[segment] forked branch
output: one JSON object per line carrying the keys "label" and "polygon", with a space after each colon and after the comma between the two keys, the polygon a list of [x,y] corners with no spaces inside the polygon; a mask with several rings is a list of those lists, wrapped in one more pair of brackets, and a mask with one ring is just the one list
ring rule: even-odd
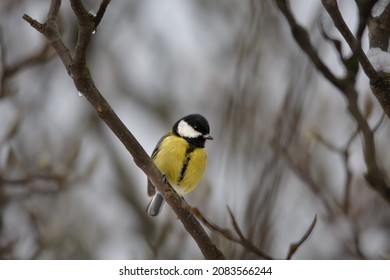
{"label": "forked branch", "polygon": [[189,210],[190,208],[177,194],[172,187],[164,182],[162,176],[141,145],[120,119],[100,92],[96,87],[86,63],[86,56],[88,47],[95,32],[97,27],[101,22],[110,0],[103,0],[96,15],[87,11],[80,0],[71,0],[71,6],[77,18],[79,30],[78,38],[73,58],[69,49],[62,40],[57,23],[58,14],[60,10],[61,0],[52,0],[46,21],[41,23],[25,14],[22,18],[32,25],[31,26],[44,35],[60,57],[71,78],[72,78],[77,89],[89,102],[94,108],[99,116],[119,139],[132,156],[136,164],[147,176],[152,183],[160,192],[176,214],[183,224],[185,228],[195,240],[206,259],[224,259],[223,255],[212,242],[200,224]]}

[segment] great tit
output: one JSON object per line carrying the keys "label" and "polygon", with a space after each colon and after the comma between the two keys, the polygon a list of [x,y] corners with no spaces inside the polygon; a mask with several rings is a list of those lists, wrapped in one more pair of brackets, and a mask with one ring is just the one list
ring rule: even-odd
{"label": "great tit", "polygon": [[[206,166],[207,156],[205,148],[205,141],[214,139],[210,135],[210,130],[208,121],[201,114],[190,114],[178,120],[173,126],[171,130],[159,140],[152,154],[151,158],[164,177],[180,196],[193,190],[198,184],[203,175]],[[147,214],[150,216],[157,216],[159,213],[164,203],[163,197],[155,188],[148,179],[148,195],[153,196],[147,208]]]}

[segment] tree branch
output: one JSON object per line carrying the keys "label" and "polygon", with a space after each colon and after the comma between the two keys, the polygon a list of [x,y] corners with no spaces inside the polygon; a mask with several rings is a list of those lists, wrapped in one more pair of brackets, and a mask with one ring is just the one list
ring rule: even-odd
{"label": "tree branch", "polygon": [[[390,118],[390,96],[389,92],[390,88],[390,81],[389,76],[381,72],[378,73],[374,68],[361,47],[361,41],[355,38],[345,22],[341,14],[336,0],[322,0],[323,5],[332,19],[334,24],[341,34],[349,46],[353,54],[358,59],[363,70],[369,79],[370,81],[372,91],[382,107],[387,116]],[[390,34],[390,4],[387,5],[381,15],[375,19],[371,20],[369,25],[370,35],[370,48],[380,47],[383,51],[387,52],[388,45]],[[368,8],[372,8],[376,1],[371,1],[367,5]]]}
{"label": "tree branch", "polygon": [[[69,73],[68,67],[72,64],[73,60],[69,50],[63,42],[61,38],[56,20],[49,17],[43,25],[26,14],[24,14],[23,19],[29,23],[32,27],[45,36],[48,40],[50,44],[55,50],[65,66]],[[53,14],[50,11],[49,14]],[[50,6],[53,7],[54,5]]]}
{"label": "tree branch", "polygon": [[291,244],[290,247],[288,254],[286,258],[288,260],[290,260],[295,253],[300,247],[308,238],[311,234],[316,224],[317,220],[317,215],[315,215],[312,222],[307,230],[300,240],[296,242]]}
{"label": "tree branch", "polygon": [[378,79],[377,73],[368,59],[365,53],[361,47],[360,41],[356,39],[347,25],[344,20],[341,14],[336,0],[322,0],[323,5],[332,19],[335,26],[339,31],[349,46],[352,52],[358,59],[364,71],[370,80],[374,80]]}
{"label": "tree branch", "polygon": [[286,0],[275,0],[275,2],[280,11],[283,13],[288,22],[291,29],[291,32],[296,42],[307,55],[311,60],[315,67],[335,86],[342,91],[344,87],[343,81],[335,76],[325,64],[322,60],[318,54],[316,50],[310,41],[309,35],[305,28],[298,24],[294,16],[291,11],[289,4]]}
{"label": "tree branch", "polygon": [[5,79],[9,78],[13,76],[22,70],[29,67],[43,63],[48,61],[54,57],[55,53],[50,50],[52,50],[50,46],[51,45],[45,44],[40,51],[30,56],[25,58],[10,66],[5,67],[3,77]]}
{"label": "tree branch", "polygon": [[77,42],[76,45],[74,58],[74,62],[78,64],[86,64],[86,58],[87,50],[93,34],[95,31],[95,26],[94,15],[88,12],[80,0],[70,0],[71,6],[76,16],[78,21],[78,25],[79,29]]}
{"label": "tree branch", "polygon": [[99,24],[110,1],[103,1],[100,6],[97,17],[86,11],[81,1],[77,0],[71,0],[71,5],[73,10],[77,17],[79,26],[79,34],[74,57],[72,57],[69,50],[62,41],[56,21],[60,7],[61,1],[57,0],[52,0],[46,23],[41,24],[27,15],[23,15],[23,19],[27,21],[34,28],[46,37],[61,59],[70,76],[73,80],[78,91],[82,93],[83,95],[95,109],[98,115],[119,139],[132,156],[136,164],[147,176],[176,214],[199,247],[206,259],[224,259],[223,255],[212,242],[200,224],[189,210],[190,208],[177,194],[172,187],[165,183],[161,174],[143,148],[137,140],[118,117],[109,104],[96,87],[86,64],[86,52],[95,28]]}
{"label": "tree branch", "polygon": [[[237,222],[234,216],[229,207],[228,206],[228,210],[236,235],[229,229],[221,227],[210,221],[200,212],[198,208],[192,208],[194,215],[206,226],[212,230],[220,234],[226,238],[226,239],[239,244],[247,250],[260,258],[268,260],[274,259],[269,255],[261,251],[251,240],[244,236],[244,235],[239,227]],[[238,236],[237,238],[236,233]]]}
{"label": "tree branch", "polygon": [[95,31],[96,29],[100,23],[102,19],[107,8],[107,7],[111,1],[112,0],[104,0],[102,1],[94,20],[95,20]]}
{"label": "tree branch", "polygon": [[378,1],[379,0],[365,0],[363,1],[355,0],[355,2],[358,8],[359,12],[359,23],[358,28],[356,34],[356,38],[360,43],[362,38],[362,37],[369,21],[371,17],[371,13],[372,9],[374,6]]}
{"label": "tree branch", "polygon": [[[360,111],[357,100],[358,95],[353,84],[346,86],[343,93],[348,98],[348,109],[356,121],[359,129],[362,133],[364,141],[364,156],[367,167],[367,173],[364,175],[367,181],[375,191],[376,191],[390,204],[390,188],[385,179],[384,173],[379,166],[377,162],[376,149],[374,134],[363,115]],[[381,90],[373,90],[374,94],[377,98],[388,117],[390,117],[390,104],[389,87],[387,86],[389,82],[383,75],[378,75],[362,49],[360,43],[354,36],[346,24],[339,10],[336,0],[322,0],[322,4],[332,18],[333,22],[349,46],[352,52],[358,59],[364,71],[370,80],[370,83]]]}
{"label": "tree branch", "polygon": [[[347,100],[349,112],[356,122],[359,130],[362,133],[364,146],[364,157],[367,168],[365,177],[370,186],[390,204],[390,186],[386,183],[385,173],[381,169],[377,161],[376,148],[374,134],[363,114],[360,111],[358,103],[358,94],[355,88],[354,69],[349,68],[345,63],[347,73],[344,79],[336,78],[332,72],[324,65],[310,41],[307,31],[297,23],[286,0],[275,0],[278,7],[285,16],[290,26],[294,38],[303,51],[308,55],[312,62],[317,68],[332,84],[338,88]],[[374,95],[375,95],[388,117],[390,117],[390,80],[384,75],[376,72],[361,47],[358,40],[357,41],[343,19],[337,5],[336,0],[322,0],[323,5],[330,15],[335,25],[349,45],[353,54],[359,61],[363,69],[370,80]]]}
{"label": "tree branch", "polygon": [[244,236],[230,208],[228,206],[228,210],[232,223],[233,227],[238,235],[239,236],[240,244],[241,244],[246,248],[257,254],[265,259],[271,260],[273,258],[268,255],[262,252],[254,245],[252,241]]}

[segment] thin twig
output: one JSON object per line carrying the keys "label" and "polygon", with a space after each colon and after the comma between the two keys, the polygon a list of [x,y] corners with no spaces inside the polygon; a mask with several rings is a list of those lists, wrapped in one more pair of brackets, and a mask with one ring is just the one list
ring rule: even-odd
{"label": "thin twig", "polygon": [[262,258],[270,260],[273,259],[272,257],[258,249],[253,243],[253,242],[244,236],[230,208],[228,206],[228,211],[234,228],[239,237],[240,241],[240,245],[241,244],[246,248],[257,255],[262,257]]}
{"label": "thin twig", "polygon": [[300,247],[308,238],[311,234],[316,224],[317,220],[317,215],[315,215],[312,222],[307,230],[300,240],[296,242],[291,244],[290,247],[289,251],[286,258],[288,260],[290,260],[292,257]]}
{"label": "thin twig", "polygon": [[3,77],[4,79],[9,78],[10,78],[17,73],[18,73],[26,68],[40,64],[41,64],[50,60],[55,57],[56,53],[52,51],[50,44],[45,44],[42,48],[41,50],[34,54],[10,66],[5,67]]}
{"label": "thin twig", "polygon": [[95,21],[95,31],[96,29],[100,23],[106,11],[107,7],[111,1],[112,0],[104,0],[102,1],[97,13],[96,12]]}
{"label": "thin twig", "polygon": [[[52,19],[48,19],[45,24],[40,23],[32,18],[28,15],[24,13],[23,19],[31,25],[35,29],[46,37],[50,44],[56,51],[63,63],[67,68],[71,65],[73,60],[70,51],[63,42],[60,35],[58,28],[57,22]],[[52,8],[55,5],[51,5]],[[68,72],[69,74],[69,69]]]}
{"label": "thin twig", "polygon": [[350,203],[352,184],[353,174],[351,169],[350,168],[349,164],[350,152],[350,148],[352,144],[354,139],[359,135],[359,131],[360,130],[356,129],[347,142],[347,143],[344,149],[341,154],[341,155],[343,159],[344,167],[346,175],[346,178],[344,186],[344,200],[343,207],[345,214],[349,213],[350,207]]}
{"label": "thin twig", "polygon": [[64,175],[56,174],[31,174],[33,175],[28,175],[24,177],[15,179],[0,177],[0,185],[9,185],[14,186],[25,187],[29,184],[34,182],[38,180],[49,181],[53,181],[59,184],[62,184],[66,178]]}
{"label": "thin twig", "polygon": [[350,148],[352,144],[354,139],[359,135],[359,129],[354,129],[356,130],[352,133],[344,147],[341,148],[336,146],[328,140],[324,139],[322,136],[317,133],[313,134],[316,139],[323,145],[333,152],[337,154],[342,158],[345,171],[346,175],[346,178],[344,186],[344,196],[343,209],[345,213],[349,213],[350,203],[350,196],[352,180],[353,175],[352,171],[349,166]]}
{"label": "thin twig", "polygon": [[223,236],[228,240],[238,243],[240,243],[240,241],[230,229],[221,227],[214,223],[208,220],[201,212],[198,208],[194,207],[192,209],[193,214],[206,226],[210,229],[216,232],[217,232]]}
{"label": "thin twig", "polygon": [[306,184],[313,193],[316,194],[330,215],[333,215],[333,209],[332,204],[327,196],[323,195],[318,195],[323,193],[323,189],[316,181],[313,177],[311,171],[310,164],[302,161],[300,162],[294,159],[290,154],[287,148],[283,146],[275,139],[270,142],[271,148],[277,153],[281,155],[285,160],[286,163],[299,179]]}
{"label": "thin twig", "polygon": [[273,258],[267,254],[261,251],[257,246],[253,244],[253,242],[244,236],[234,216],[229,207],[228,208],[229,214],[235,231],[238,235],[238,237],[229,229],[221,227],[214,223],[210,221],[202,214],[198,208],[192,208],[193,213],[202,223],[210,229],[220,234],[226,238],[226,239],[241,245],[250,252],[263,259],[271,260]]}
{"label": "thin twig", "polygon": [[351,114],[354,118],[363,137],[364,142],[364,146],[363,153],[365,162],[367,167],[367,171],[365,175],[366,180],[372,188],[374,190],[383,198],[390,204],[390,187],[386,181],[385,174],[383,170],[380,166],[378,162],[375,138],[373,130],[370,127],[362,113],[361,113],[358,105],[357,96],[357,92],[353,89],[349,89],[353,92],[347,94],[348,102],[348,109]]}
{"label": "thin twig", "polygon": [[366,1],[355,1],[359,11],[359,21],[358,28],[356,34],[356,39],[360,42],[362,41],[362,37],[366,28],[367,28],[367,24],[371,16],[372,9],[374,5],[379,1],[377,0],[370,0]]}

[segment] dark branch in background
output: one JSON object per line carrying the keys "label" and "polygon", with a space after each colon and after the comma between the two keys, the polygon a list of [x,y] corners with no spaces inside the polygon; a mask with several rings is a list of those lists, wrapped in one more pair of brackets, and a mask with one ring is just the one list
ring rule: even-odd
{"label": "dark branch in background", "polygon": [[[317,140],[331,151],[339,155],[342,159],[345,172],[346,176],[344,187],[344,196],[343,201],[342,208],[345,214],[349,214],[350,206],[351,199],[350,198],[351,194],[352,180],[353,175],[349,165],[350,153],[351,146],[359,131],[357,128],[350,136],[346,144],[342,147],[337,147],[327,139],[317,133],[314,133],[314,136]],[[384,120],[385,115],[384,112],[372,130],[374,134]],[[367,109],[370,110],[372,109]]]}
{"label": "dark branch in background", "polygon": [[363,69],[367,76],[370,80],[374,80],[378,79],[377,73],[371,64],[363,50],[359,41],[355,37],[345,22],[341,14],[336,0],[322,0],[322,4],[328,13],[331,17],[335,26],[339,31],[349,46],[352,52],[358,59]]}
{"label": "dark branch in background", "polygon": [[360,42],[362,41],[362,37],[369,21],[371,14],[372,9],[374,6],[378,1],[379,0],[366,0],[360,1],[362,0],[356,0],[355,2],[357,5],[359,12],[359,18],[358,29],[356,33],[356,39]]}
{"label": "dark branch in background", "polygon": [[[368,30],[369,28],[369,44],[370,48],[380,48],[383,52],[388,52],[389,43],[390,35],[390,3],[388,3],[383,12],[377,17],[369,19]],[[375,80],[370,80],[371,86],[371,90],[378,100],[385,112],[388,117],[390,116],[390,80],[389,73],[379,72],[378,74],[379,78]]]}
{"label": "dark branch in background", "polygon": [[[365,73],[368,77],[372,86],[374,94],[378,100],[387,116],[390,117],[390,97],[388,84],[389,82],[387,78],[383,75],[379,75],[372,66],[357,40],[356,40],[343,19],[338,7],[336,0],[322,0],[323,5],[331,17],[336,27],[340,32],[350,47],[352,52],[358,59]],[[365,149],[364,154],[367,167],[367,172],[365,176],[368,183],[390,204],[390,187],[386,182],[384,173],[379,166],[377,162],[374,134],[358,107],[357,96],[355,85],[351,84],[345,89],[344,94],[347,98],[350,112],[357,122],[358,126],[362,133],[364,139]],[[390,7],[389,3],[386,7]]]}
{"label": "dark branch in background", "polygon": [[283,157],[286,163],[289,167],[300,180],[306,184],[313,193],[317,195],[323,205],[329,214],[333,213],[332,203],[328,197],[320,194],[323,194],[323,188],[317,183],[313,177],[310,167],[310,161],[304,160],[299,161],[294,159],[290,154],[287,148],[279,143],[275,138],[270,143],[272,149]]}
{"label": "dark branch in background", "polygon": [[[346,24],[339,10],[336,0],[322,0],[323,5],[332,19],[335,25],[349,46],[354,56],[358,59],[363,70],[369,79],[370,81],[372,91],[382,107],[387,116],[390,118],[390,96],[389,92],[390,88],[390,81],[389,76],[382,72],[376,72],[361,47],[361,40],[356,39]],[[390,4],[387,5],[382,14],[376,19],[370,20],[370,48],[378,47],[387,52],[389,37],[390,39]],[[369,1],[366,7],[365,4],[359,3],[365,1],[356,1],[361,12],[364,8],[371,8],[378,1]],[[364,14],[360,12],[360,20],[366,23],[371,15],[371,9],[370,12]],[[366,15],[368,18],[362,18],[362,15]]]}
{"label": "dark branch in background", "polygon": [[315,133],[314,136],[317,140],[331,151],[341,156],[343,162],[343,166],[345,171],[346,177],[344,185],[344,196],[343,201],[342,208],[345,214],[348,214],[350,209],[350,199],[352,179],[353,175],[349,165],[350,152],[350,148],[359,131],[357,128],[351,135],[344,147],[341,148],[337,147],[329,141],[325,139],[319,134]]}
{"label": "dark branch in background", "polygon": [[343,87],[342,81],[335,76],[325,64],[321,59],[317,52],[317,51],[310,41],[310,36],[305,28],[298,24],[294,16],[291,11],[289,4],[284,0],[275,0],[275,2],[280,11],[283,13],[287,20],[291,29],[291,32],[295,40],[300,47],[307,55],[311,60],[318,70],[334,85],[341,90]]}
{"label": "dark branch in background", "polygon": [[[332,19],[335,26],[339,31],[349,46],[354,56],[358,59],[363,70],[369,79],[370,81],[372,91],[382,107],[387,116],[390,118],[390,96],[389,92],[390,88],[390,82],[389,75],[380,72],[378,73],[373,67],[361,47],[361,40],[355,38],[345,22],[341,14],[336,0],[322,0],[322,4]],[[380,16],[375,19],[370,19],[372,8],[377,1],[370,1],[364,4],[365,1],[357,1],[360,17],[359,27],[357,36],[361,36],[362,30],[362,24],[366,23],[370,20],[370,48],[378,47],[387,52],[389,37],[390,39],[390,4],[388,4]],[[363,11],[363,9],[370,9],[368,13]],[[362,18],[363,14],[368,18]]]}
{"label": "dark branch in background", "polygon": [[[370,127],[365,117],[360,110],[358,104],[358,94],[355,88],[355,69],[344,63],[348,74],[343,78],[338,78],[327,68],[310,41],[309,35],[305,28],[298,24],[293,15],[287,0],[275,0],[276,4],[287,20],[290,26],[294,39],[301,48],[308,56],[317,69],[337,88],[338,88],[347,100],[349,112],[354,119],[360,132],[363,137],[364,149],[364,157],[367,168],[365,178],[369,185],[390,204],[390,186],[387,184],[384,172],[379,166],[377,161],[376,148],[373,130]],[[371,84],[377,85],[382,90],[383,96],[379,97],[375,91],[373,91],[385,112],[388,117],[390,116],[390,103],[389,86],[382,87],[384,83],[388,83],[384,75],[380,75],[376,73],[360,46],[356,46],[357,42],[353,35],[344,22],[338,9],[337,2],[333,0],[322,0],[323,4],[329,13],[330,13],[335,25],[339,30],[351,48],[353,55],[357,58],[366,74],[370,79]]]}
{"label": "dark branch in background", "polygon": [[260,256],[261,256],[266,259],[272,259],[272,258],[259,250],[257,248],[253,243],[252,241],[245,237],[240,228],[235,218],[235,217],[229,207],[228,209],[229,215],[231,219],[233,227],[239,238],[240,242],[241,245]]}
{"label": "dark branch in background", "polygon": [[[229,207],[228,208],[229,215],[235,232],[234,234],[230,229],[221,227],[210,221],[196,208],[193,208],[193,212],[203,224],[212,230],[220,234],[228,240],[232,241],[241,245],[247,250],[257,256],[263,259],[270,260],[274,259],[269,255],[263,252],[248,238],[244,235],[238,224],[234,215]],[[290,244],[290,248],[286,259],[290,260],[292,257],[311,234],[316,224],[317,220],[317,215],[315,215],[313,220],[309,227],[305,233],[299,241]]]}
{"label": "dark branch in background", "polygon": [[70,76],[73,80],[77,89],[89,102],[95,109],[98,115],[106,124],[118,138],[130,153],[136,164],[147,176],[153,184],[161,193],[166,201],[171,207],[195,241],[206,259],[224,259],[223,255],[212,242],[200,224],[192,214],[188,205],[184,203],[171,186],[164,182],[160,173],[140,144],[122,122],[96,87],[86,64],[86,53],[93,34],[98,26],[110,1],[106,0],[102,1],[96,16],[87,11],[80,0],[71,0],[71,6],[77,17],[79,28],[79,32],[74,57],[72,57],[71,52],[63,42],[57,24],[57,19],[61,4],[61,0],[52,0],[46,22],[40,23],[25,14],[22,18],[32,25],[31,26],[44,35],[55,50],[62,61]]}
{"label": "dark branch in background", "polygon": [[273,258],[256,247],[256,245],[250,240],[244,236],[241,230],[238,225],[234,216],[229,208],[228,209],[233,226],[236,233],[234,233],[229,229],[223,228],[208,220],[197,208],[192,208],[193,212],[196,217],[207,227],[212,230],[222,235],[226,239],[241,245],[247,250],[260,258],[268,260],[272,260]]}
{"label": "dark branch in background", "polygon": [[24,177],[15,179],[0,177],[0,186],[5,185],[13,185],[16,187],[20,187],[24,188],[29,184],[33,183],[33,182],[38,180],[49,181],[53,181],[57,183],[58,185],[62,185],[65,180],[66,180],[66,176],[65,176],[61,174],[48,174],[50,175],[44,174],[30,174],[32,175],[27,175]]}
{"label": "dark branch in background", "polygon": [[3,39],[2,34],[0,28],[0,98],[6,97],[6,96],[11,94],[7,87],[7,80],[11,78],[15,75],[19,73],[27,68],[46,62],[53,58],[55,54],[50,47],[51,46],[47,43],[39,50],[37,52],[30,55],[10,65],[6,65],[5,61],[6,51],[6,46]]}
{"label": "dark branch in background", "polygon": [[289,260],[290,260],[295,253],[299,248],[308,238],[311,234],[316,224],[317,220],[317,215],[315,215],[312,222],[307,230],[300,240],[290,245],[290,249],[289,251],[286,259]]}
{"label": "dark branch in background", "polygon": [[3,78],[9,78],[24,69],[32,66],[37,65],[50,60],[51,59],[55,56],[55,55],[54,51],[53,53],[49,44],[45,44],[38,52],[10,66],[5,67],[4,71]]}
{"label": "dark branch in background", "polygon": [[12,150],[6,156],[4,169],[0,175],[0,191],[7,191],[7,199],[18,197],[28,197],[36,193],[54,194],[59,192],[68,188],[70,182],[73,183],[80,183],[90,176],[96,167],[97,157],[95,157],[86,164],[85,168],[77,168],[76,163],[80,155],[80,148],[81,142],[76,142],[67,151],[66,155],[61,157],[61,171],[54,171],[50,169],[43,168],[43,170],[30,170],[27,168],[23,168],[18,176],[6,175],[16,166],[23,166],[22,161],[18,160]]}

